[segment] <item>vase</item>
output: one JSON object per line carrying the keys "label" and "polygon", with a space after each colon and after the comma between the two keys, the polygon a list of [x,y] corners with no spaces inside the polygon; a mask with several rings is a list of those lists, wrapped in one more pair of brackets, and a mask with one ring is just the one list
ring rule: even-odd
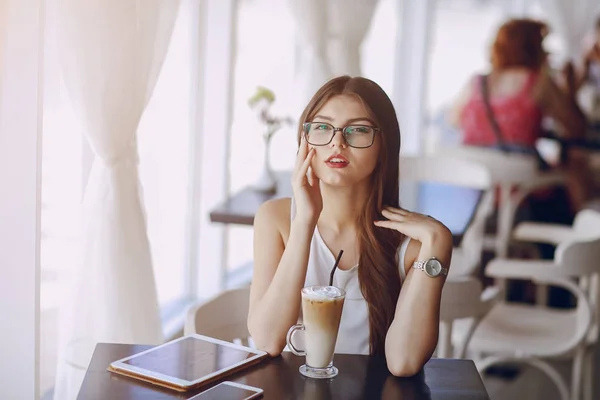
{"label": "vase", "polygon": [[263,160],[261,170],[257,180],[253,186],[254,190],[261,192],[268,193],[272,193],[276,192],[277,184],[275,177],[270,164],[270,146],[271,136],[264,136],[263,142],[264,144]]}

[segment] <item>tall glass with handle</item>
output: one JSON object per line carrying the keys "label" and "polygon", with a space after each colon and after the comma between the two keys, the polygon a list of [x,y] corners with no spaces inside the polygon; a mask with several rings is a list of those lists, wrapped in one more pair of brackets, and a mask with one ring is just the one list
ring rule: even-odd
{"label": "tall glass with handle", "polygon": [[[287,344],[291,351],[298,356],[306,356],[306,363],[298,369],[303,376],[326,379],[335,377],[338,373],[338,369],[333,366],[333,359],[346,292],[334,286],[310,286],[302,289],[302,301],[303,323],[292,326],[287,335]],[[305,330],[305,350],[299,350],[293,343],[294,333],[299,330]]]}

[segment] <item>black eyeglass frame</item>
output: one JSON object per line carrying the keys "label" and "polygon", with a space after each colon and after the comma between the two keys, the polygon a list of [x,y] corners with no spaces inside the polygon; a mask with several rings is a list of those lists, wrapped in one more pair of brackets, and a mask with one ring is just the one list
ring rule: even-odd
{"label": "black eyeglass frame", "polygon": [[[345,141],[347,145],[353,148],[358,148],[362,149],[371,147],[374,143],[376,133],[380,132],[380,128],[370,125],[354,124],[345,126],[341,128],[336,127],[329,123],[323,122],[307,122],[303,123],[303,132],[308,143],[313,146],[325,146],[330,144],[338,131],[341,131]],[[369,128],[373,129],[373,133],[371,143],[367,146],[354,146],[349,143],[347,136],[346,129],[351,127],[360,127]],[[330,126],[333,130],[331,137],[327,143],[320,144],[316,144],[312,143],[308,140],[308,129],[311,124],[321,124]]]}

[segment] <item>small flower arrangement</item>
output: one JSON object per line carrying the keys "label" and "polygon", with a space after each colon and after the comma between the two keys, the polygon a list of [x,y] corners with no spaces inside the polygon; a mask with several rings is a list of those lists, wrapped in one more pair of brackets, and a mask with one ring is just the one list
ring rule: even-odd
{"label": "small flower arrangement", "polygon": [[248,105],[257,113],[259,119],[266,127],[265,133],[263,131],[263,136],[266,142],[269,142],[273,135],[284,125],[289,124],[293,124],[292,118],[288,117],[281,117],[272,115],[271,108],[276,99],[273,91],[263,86],[258,86],[256,92],[252,95],[248,101]]}
{"label": "small flower arrangement", "polygon": [[254,185],[255,189],[261,192],[274,193],[277,187],[277,182],[274,174],[271,168],[269,154],[270,142],[275,133],[284,125],[293,123],[293,120],[289,117],[274,116],[270,110],[275,101],[275,95],[272,90],[265,87],[259,86],[256,90],[255,94],[248,100],[248,104],[252,110],[256,112],[259,120],[267,127],[263,132],[264,148],[264,156],[262,170],[257,181]]}

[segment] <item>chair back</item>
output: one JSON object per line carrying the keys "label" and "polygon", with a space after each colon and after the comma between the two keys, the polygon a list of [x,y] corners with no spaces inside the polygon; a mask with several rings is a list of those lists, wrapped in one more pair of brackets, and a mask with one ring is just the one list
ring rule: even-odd
{"label": "chair back", "polygon": [[460,247],[454,249],[450,272],[450,276],[464,276],[473,274],[480,264],[483,247],[483,241],[486,220],[493,210],[493,201],[492,182],[489,169],[481,163],[474,161],[441,154],[437,156],[401,156],[400,161],[400,179],[415,181],[433,182],[470,188],[481,189],[486,191],[480,202],[475,215],[469,227],[463,236]]}
{"label": "chair back", "polygon": [[587,339],[588,344],[594,344],[598,341],[600,314],[600,292],[599,288],[600,272],[600,213],[592,210],[583,210],[578,213],[574,222],[575,237],[569,241],[561,243],[557,246],[555,254],[555,260],[564,268],[568,269],[568,273],[574,276],[581,276],[580,283],[580,287],[586,294],[589,303],[594,315],[591,327]]}
{"label": "chair back", "polygon": [[[474,276],[460,276],[456,277],[448,277],[444,285],[442,296],[440,311],[440,320],[438,344],[435,355],[439,358],[448,358],[453,357],[464,358],[467,347],[477,322],[487,313],[492,306],[495,300],[492,295],[489,299],[485,299],[483,287],[479,278]],[[455,349],[452,345],[454,323],[457,319],[467,323],[461,324],[465,328],[460,342]]]}
{"label": "chair back", "polygon": [[431,182],[481,189],[489,189],[492,183],[490,172],[486,166],[479,162],[452,156],[442,155],[437,156],[400,156],[400,179]]}
{"label": "chair back", "polygon": [[[525,197],[538,186],[552,186],[558,184],[564,184],[564,176],[556,171],[540,173],[537,159],[535,155],[515,152],[507,153],[497,149],[473,146],[454,146],[438,150],[443,154],[478,162],[487,167],[490,172],[492,184],[500,189],[500,200],[496,223],[497,227],[496,234],[485,237],[484,248],[495,251],[497,257],[507,257],[512,228],[516,212],[516,206],[511,202],[511,198]],[[513,191],[518,186],[519,194],[515,195]],[[516,199],[516,205],[521,201]]]}
{"label": "chair back", "polygon": [[440,321],[451,322],[456,319],[469,318],[475,317],[483,314],[483,306],[481,302],[481,295],[483,291],[483,287],[481,281],[476,277],[463,277],[452,277],[448,278],[444,285],[442,293],[442,298],[440,312]]}
{"label": "chair back", "polygon": [[468,160],[479,163],[488,168],[492,183],[496,185],[503,185],[508,184],[513,185],[530,181],[536,177],[538,173],[538,162],[535,156],[530,154],[512,153],[506,153],[496,149],[473,146],[458,146],[454,147],[445,147],[439,150],[439,154],[455,157],[464,160]]}
{"label": "chair back", "polygon": [[596,210],[589,209],[585,209],[578,212],[573,223],[573,227],[576,238],[587,238],[600,237],[600,212]]}
{"label": "chair back", "polygon": [[247,345],[250,335],[247,326],[247,319],[249,307],[249,302],[250,286],[225,291],[208,301],[192,306],[188,311],[184,331],[186,335],[194,333],[208,336],[222,340]]}

